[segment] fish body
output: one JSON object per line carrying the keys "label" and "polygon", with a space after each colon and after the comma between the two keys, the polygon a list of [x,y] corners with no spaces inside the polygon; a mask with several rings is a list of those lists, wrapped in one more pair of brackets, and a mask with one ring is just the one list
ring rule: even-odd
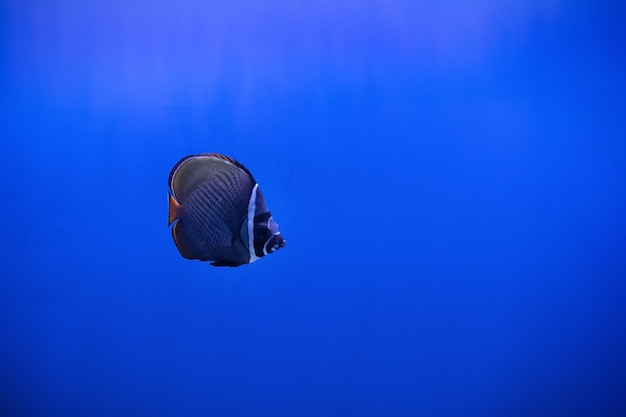
{"label": "fish body", "polygon": [[172,230],[173,238],[180,253],[184,258],[211,262],[212,266],[237,266],[253,262],[285,246],[285,242],[267,206],[258,184],[248,169],[234,159],[220,154],[210,153],[188,156],[180,160],[171,171],[169,178],[169,208],[168,225],[174,224]]}

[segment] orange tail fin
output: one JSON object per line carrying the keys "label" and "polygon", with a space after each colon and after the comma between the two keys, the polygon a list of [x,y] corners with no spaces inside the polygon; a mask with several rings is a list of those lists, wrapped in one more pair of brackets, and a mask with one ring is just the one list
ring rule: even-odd
{"label": "orange tail fin", "polygon": [[169,198],[169,203],[168,222],[168,226],[170,226],[175,220],[179,218],[181,207],[179,203],[175,200],[171,194],[168,194]]}

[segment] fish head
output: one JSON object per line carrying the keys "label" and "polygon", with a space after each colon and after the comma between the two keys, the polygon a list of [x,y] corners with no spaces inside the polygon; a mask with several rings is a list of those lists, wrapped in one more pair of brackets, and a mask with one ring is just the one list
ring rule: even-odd
{"label": "fish head", "polygon": [[[250,254],[249,262],[252,263],[264,256],[283,248],[286,244],[285,240],[279,230],[278,224],[274,219],[267,206],[263,194],[257,184],[253,188],[249,203],[247,229],[242,232],[247,238],[249,254]],[[245,243],[247,239],[242,239]]]}

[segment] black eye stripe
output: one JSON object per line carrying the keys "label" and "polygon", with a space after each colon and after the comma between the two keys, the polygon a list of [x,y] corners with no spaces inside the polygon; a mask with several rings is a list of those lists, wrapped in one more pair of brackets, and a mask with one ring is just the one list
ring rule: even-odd
{"label": "black eye stripe", "polygon": [[260,227],[255,228],[255,238],[257,238],[264,241],[271,236],[271,232],[268,228],[264,226],[260,226]]}

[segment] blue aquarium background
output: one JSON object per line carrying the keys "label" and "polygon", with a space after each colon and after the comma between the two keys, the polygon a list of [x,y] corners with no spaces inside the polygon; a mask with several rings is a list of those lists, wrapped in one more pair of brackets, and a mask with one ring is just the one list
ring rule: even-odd
{"label": "blue aquarium background", "polygon": [[[626,416],[626,13],[621,1],[450,1],[189,1],[52,1],[17,0],[0,2],[0,163],[2,179],[0,313],[0,416]],[[288,243],[286,248],[253,264],[219,269],[180,257],[167,226],[167,179],[172,166],[186,154],[221,152],[242,161],[256,177]]]}

